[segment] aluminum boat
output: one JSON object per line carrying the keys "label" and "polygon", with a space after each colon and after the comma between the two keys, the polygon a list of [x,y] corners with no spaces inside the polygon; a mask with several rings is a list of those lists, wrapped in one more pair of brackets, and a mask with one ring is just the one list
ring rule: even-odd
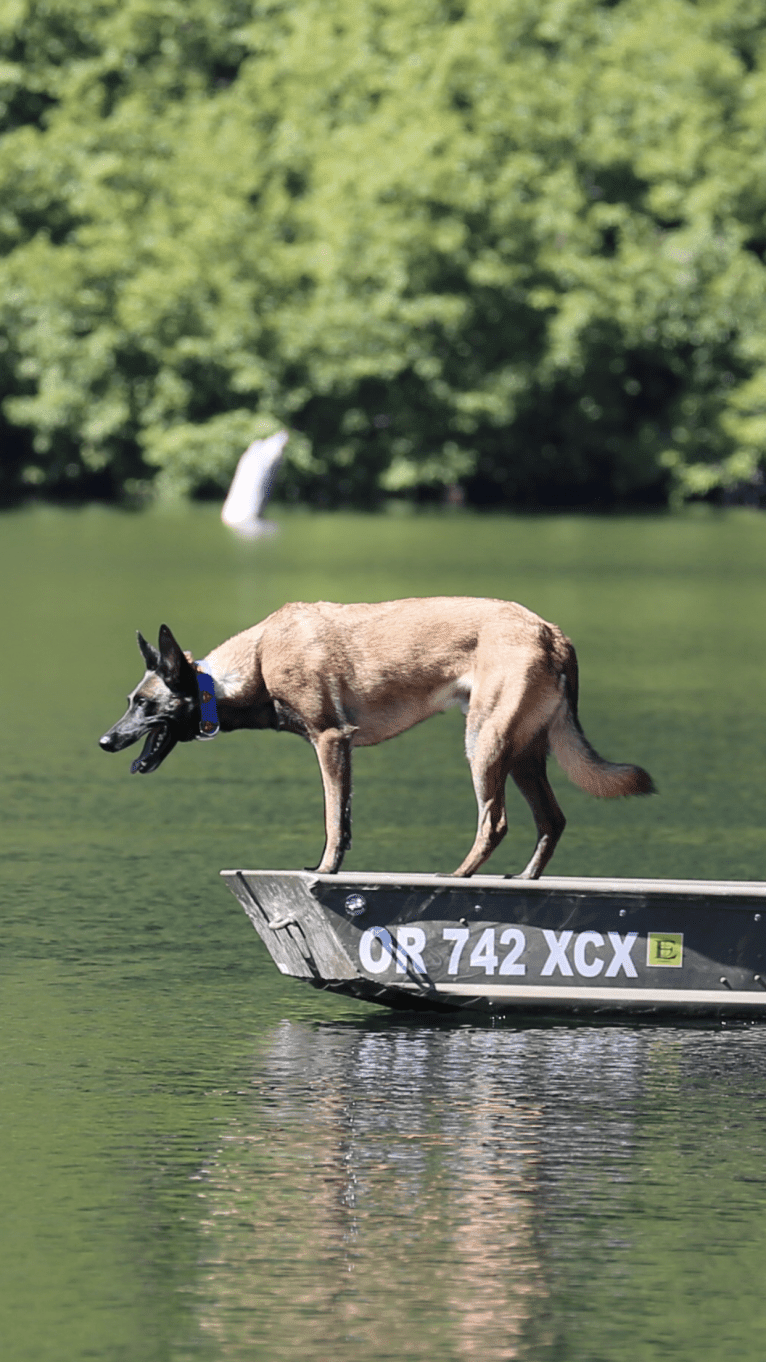
{"label": "aluminum boat", "polygon": [[245,910],[281,972],[319,988],[401,1009],[468,1009],[507,1013],[739,1016],[766,1016],[766,883],[546,877],[533,882],[480,874],[466,880],[448,876],[351,873],[330,876],[309,871],[225,870],[221,874]]}

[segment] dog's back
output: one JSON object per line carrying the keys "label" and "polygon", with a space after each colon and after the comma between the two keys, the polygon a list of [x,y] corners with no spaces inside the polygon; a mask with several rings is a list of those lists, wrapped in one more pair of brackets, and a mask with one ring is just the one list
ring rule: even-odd
{"label": "dog's back", "polygon": [[371,746],[388,739],[435,714],[458,704],[468,714],[476,692],[505,692],[509,676],[523,674],[533,668],[553,681],[560,671],[568,643],[561,631],[517,603],[486,599],[439,597],[413,598],[377,603],[293,603],[283,606],[260,625],[223,645],[208,660],[216,668],[239,671],[233,655],[250,645],[257,650],[264,684],[271,695],[291,693],[290,705],[325,722],[332,712],[339,723],[354,726],[353,746]]}

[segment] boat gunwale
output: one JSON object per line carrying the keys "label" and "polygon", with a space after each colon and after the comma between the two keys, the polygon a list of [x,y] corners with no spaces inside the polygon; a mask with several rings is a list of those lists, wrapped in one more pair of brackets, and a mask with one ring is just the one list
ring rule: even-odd
{"label": "boat gunwale", "polygon": [[225,869],[220,871],[221,876],[283,877],[300,881],[310,887],[316,884],[339,887],[392,889],[396,888],[501,890],[505,892],[540,894],[550,892],[599,895],[638,894],[702,897],[721,899],[734,898],[766,899],[766,881],[675,880],[651,878],[581,877],[546,876],[536,880],[524,880],[512,877],[481,875],[466,877],[414,873],[362,872],[358,871],[336,874],[325,874],[307,870],[241,869]]}

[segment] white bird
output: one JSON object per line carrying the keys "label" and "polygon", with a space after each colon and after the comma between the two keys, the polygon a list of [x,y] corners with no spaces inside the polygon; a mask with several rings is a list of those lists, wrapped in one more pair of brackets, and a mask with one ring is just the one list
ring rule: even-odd
{"label": "white bird", "polygon": [[261,518],[261,513],[268,500],[276,473],[289,437],[288,430],[281,430],[269,438],[254,440],[240,458],[221,513],[222,522],[243,538],[252,539],[275,533],[277,527],[271,522]]}

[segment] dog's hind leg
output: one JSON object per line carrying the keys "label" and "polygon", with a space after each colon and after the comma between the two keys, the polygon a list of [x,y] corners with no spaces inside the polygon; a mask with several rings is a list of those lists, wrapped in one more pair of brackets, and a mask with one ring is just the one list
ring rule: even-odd
{"label": "dog's hind leg", "polygon": [[484,726],[477,735],[469,727],[467,735],[467,748],[478,809],[478,819],[476,836],[473,846],[462,863],[453,873],[457,876],[470,876],[486,861],[507,833],[507,820],[505,804],[505,786],[510,763],[507,749]]}
{"label": "dog's hind leg", "polygon": [[547,734],[532,744],[510,765],[510,773],[530,807],[536,824],[538,840],[533,856],[518,878],[527,879],[537,879],[550,860],[566,825],[566,820],[557,802],[546,773]]}
{"label": "dog's hind leg", "polygon": [[339,870],[345,853],[351,845],[351,736],[355,730],[351,728],[346,731],[336,729],[326,730],[312,740],[319,764],[323,783],[326,837],[324,851],[316,870],[320,873],[334,874]]}

